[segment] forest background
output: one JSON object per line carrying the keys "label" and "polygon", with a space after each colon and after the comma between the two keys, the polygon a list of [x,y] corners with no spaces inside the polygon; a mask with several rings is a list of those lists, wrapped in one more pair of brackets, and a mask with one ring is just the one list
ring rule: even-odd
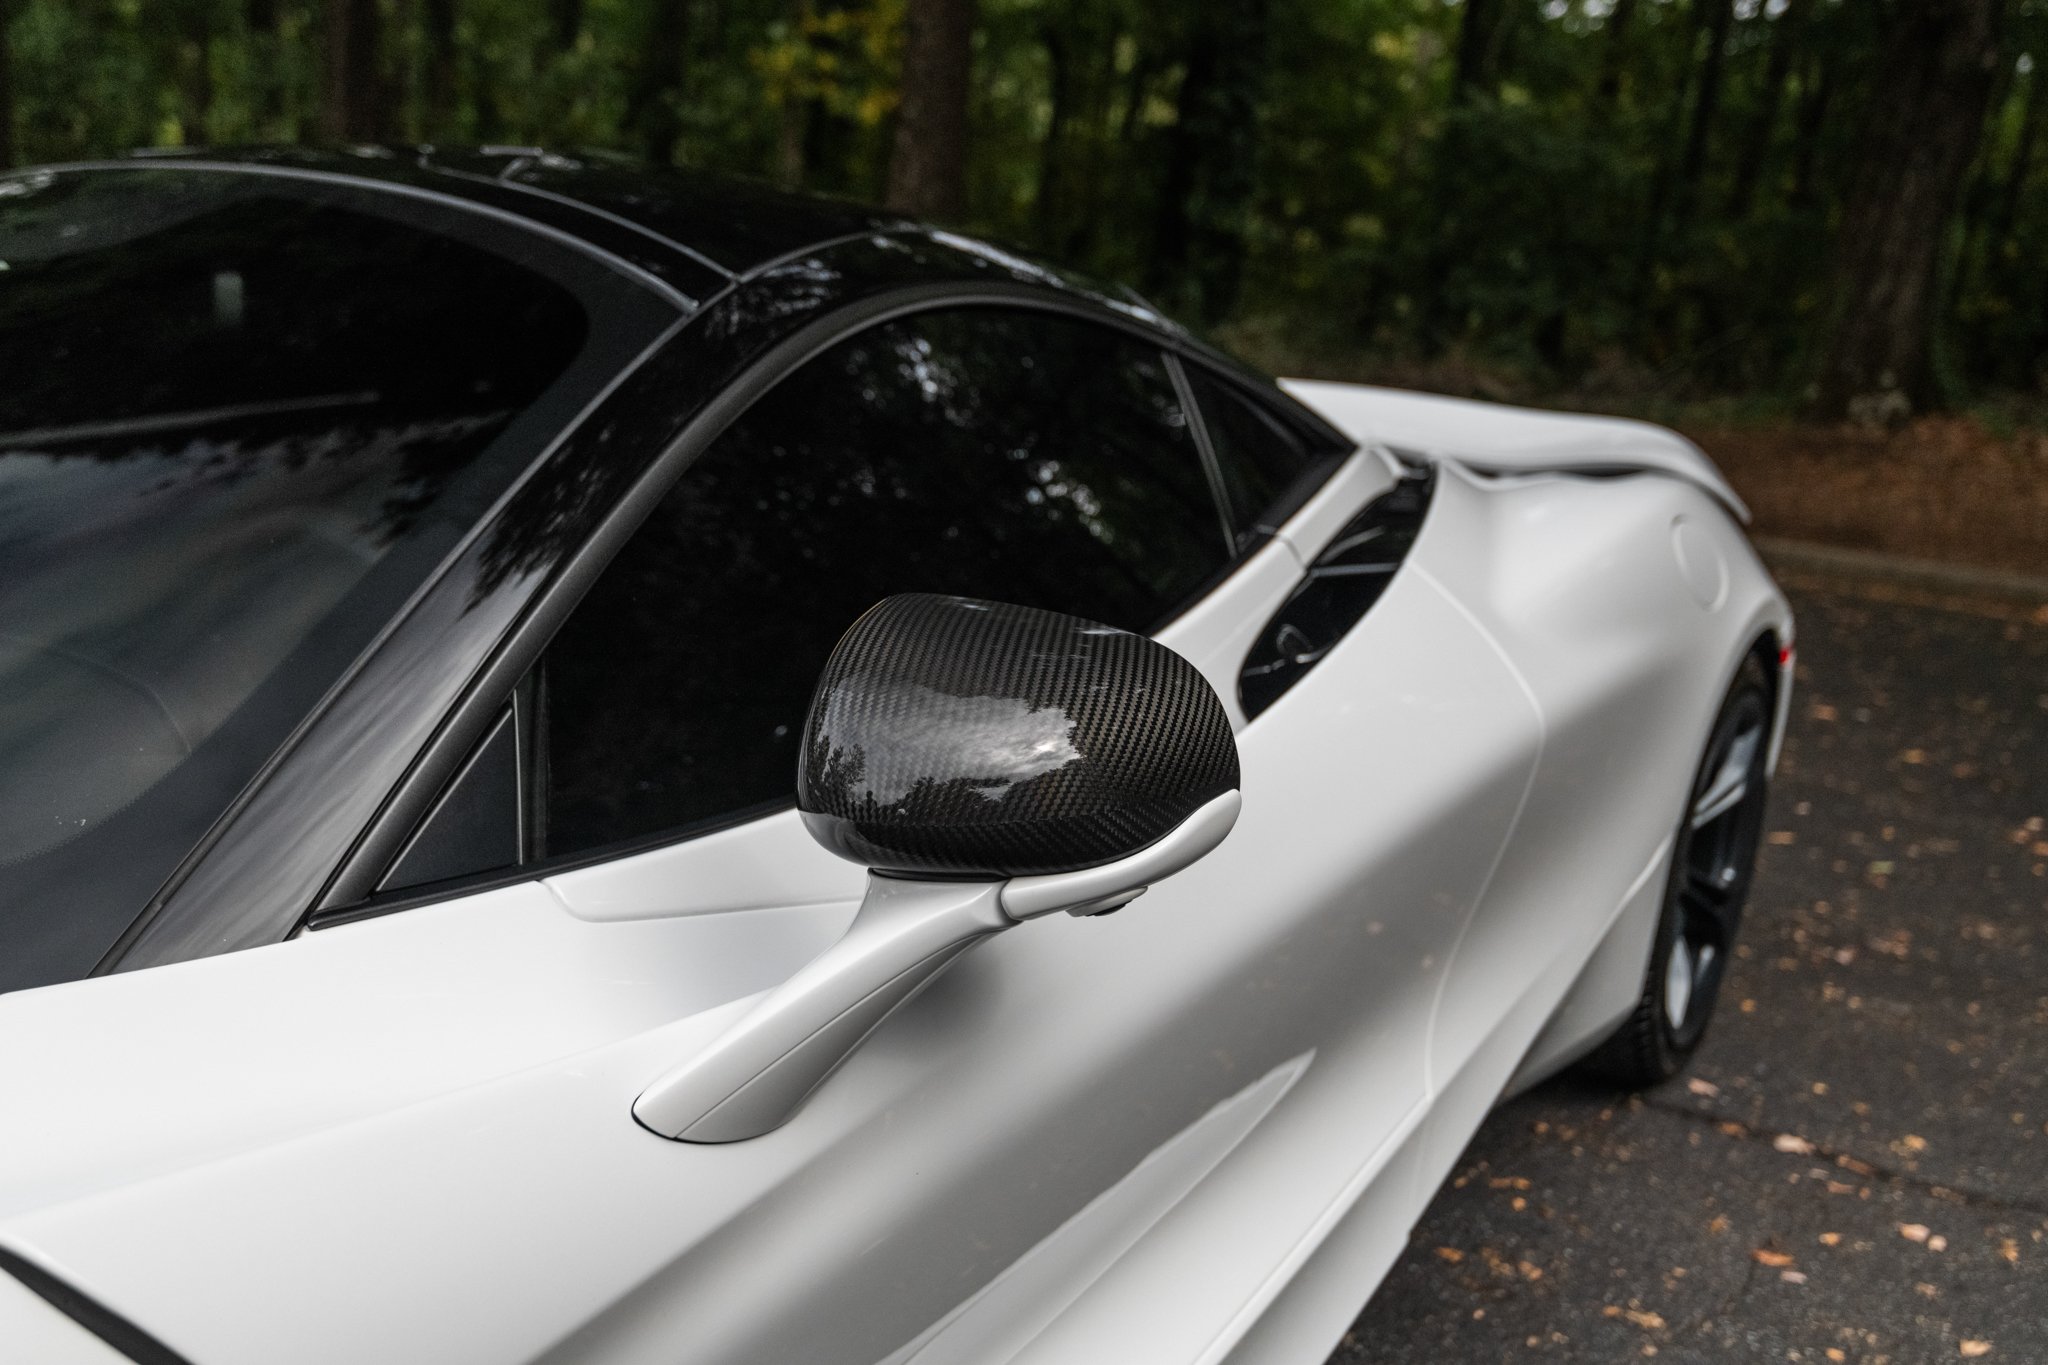
{"label": "forest background", "polygon": [[70,160],[143,147],[301,143],[510,144],[605,150],[871,200],[975,230],[1127,283],[1267,369],[1657,417],[1692,433],[1732,470],[1767,531],[2048,573],[2048,136],[2048,0],[380,0],[0,0],[0,166]]}

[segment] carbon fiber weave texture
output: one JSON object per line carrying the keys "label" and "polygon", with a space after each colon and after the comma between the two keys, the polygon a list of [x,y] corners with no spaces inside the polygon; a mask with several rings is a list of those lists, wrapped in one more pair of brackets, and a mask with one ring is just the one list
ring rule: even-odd
{"label": "carbon fiber weave texture", "polygon": [[885,871],[955,877],[1030,875],[1083,868],[1116,860],[1157,841],[1208,800],[1240,785],[1238,757],[1227,715],[1203,676],[1179,655],[1147,638],[1070,616],[1029,608],[933,594],[887,598],[853,625],[829,657],[808,713],[799,764],[797,803],[812,833],[839,855]]}

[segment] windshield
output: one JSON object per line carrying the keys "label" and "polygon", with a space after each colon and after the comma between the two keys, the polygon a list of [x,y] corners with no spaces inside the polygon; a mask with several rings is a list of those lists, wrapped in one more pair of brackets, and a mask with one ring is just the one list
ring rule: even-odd
{"label": "windshield", "polygon": [[424,575],[414,543],[493,441],[567,369],[586,342],[586,312],[573,293],[535,270],[316,186],[259,176],[123,171],[30,176],[0,183],[0,988],[86,972],[142,905],[78,905],[81,858],[121,858],[145,901]]}

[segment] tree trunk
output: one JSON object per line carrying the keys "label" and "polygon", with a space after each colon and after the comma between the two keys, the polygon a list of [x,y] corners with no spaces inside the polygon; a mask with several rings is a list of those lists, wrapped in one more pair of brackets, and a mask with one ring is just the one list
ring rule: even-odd
{"label": "tree trunk", "polygon": [[956,220],[965,215],[967,204],[968,100],[972,58],[973,0],[907,0],[900,103],[888,173],[886,199],[889,208],[920,217]]}
{"label": "tree trunk", "polygon": [[1835,89],[1834,66],[1823,56],[1818,56],[1801,98],[1795,130],[1792,183],[1788,198],[1789,205],[1797,210],[1812,204],[1816,191],[1815,179],[1821,134]]}
{"label": "tree trunk", "polygon": [[1042,141],[1034,206],[1035,236],[1042,249],[1052,247],[1058,240],[1061,217],[1065,131],[1073,96],[1074,77],[1069,46],[1059,25],[1050,19],[1041,26],[1041,40],[1047,55],[1049,110],[1046,133]]}
{"label": "tree trunk", "polygon": [[1608,16],[1602,48],[1601,68],[1595,89],[1593,102],[1595,123],[1603,125],[1618,101],[1627,57],[1628,36],[1639,0],[1617,0]]}
{"label": "tree trunk", "polygon": [[458,82],[458,56],[456,40],[456,0],[423,0],[422,19],[425,53],[425,133],[430,140],[445,140],[454,137]]}
{"label": "tree trunk", "polygon": [[1675,228],[1682,233],[1688,223],[1698,193],[1723,86],[1727,38],[1736,0],[1696,0],[1707,45],[1676,185],[1673,216]]}
{"label": "tree trunk", "polygon": [[249,95],[255,127],[254,140],[258,142],[295,141],[298,130],[284,128],[284,92],[278,57],[280,42],[277,30],[279,21],[278,0],[246,0],[243,10],[243,23],[254,69]]}
{"label": "tree trunk", "polygon": [[1191,36],[1185,73],[1179,91],[1176,120],[1169,136],[1147,285],[1158,296],[1179,300],[1205,320],[1220,320],[1234,307],[1241,279],[1248,216],[1254,192],[1259,106],[1264,90],[1265,0],[1241,0],[1203,15]]}
{"label": "tree trunk", "polygon": [[628,92],[623,123],[637,136],[642,154],[649,160],[663,165],[672,162],[682,125],[670,99],[681,88],[686,71],[690,0],[653,0],[647,30]]}
{"label": "tree trunk", "polygon": [[775,183],[782,189],[794,191],[802,188],[805,178],[810,102],[793,94],[786,97],[779,110],[775,159]]}
{"label": "tree trunk", "polygon": [[185,146],[202,146],[212,142],[211,119],[214,100],[214,87],[210,57],[211,35],[202,31],[195,34],[189,45],[187,55],[189,77],[184,94],[188,116],[183,130]]}
{"label": "tree trunk", "polygon": [[1729,217],[1739,220],[1748,216],[1768,153],[1789,78],[1803,14],[1803,0],[1790,0],[1775,21],[1760,97],[1740,149],[1728,206]]}
{"label": "tree trunk", "polygon": [[1454,105],[1462,103],[1476,94],[1490,89],[1494,54],[1501,26],[1503,0],[1466,0],[1464,15],[1460,23],[1453,70],[1451,100]]}
{"label": "tree trunk", "polygon": [[[806,175],[806,152],[813,101],[793,79],[780,84],[778,96],[774,180],[779,187],[793,191],[802,188]],[[814,13],[811,0],[790,0],[786,13],[790,31],[798,36],[806,33]]]}
{"label": "tree trunk", "polygon": [[1678,144],[1694,82],[1697,63],[1698,29],[1707,12],[1701,7],[1712,0],[1695,0],[1690,14],[1695,23],[1680,72],[1678,88],[1670,95],[1668,107],[1654,143],[1658,151],[1636,248],[1627,297],[1629,311],[1640,317],[1646,308],[1661,253],[1663,232],[1679,175],[1679,164],[1665,149]]}
{"label": "tree trunk", "polygon": [[0,169],[11,167],[16,159],[14,132],[15,117],[12,61],[9,31],[13,9],[11,0],[0,0]]}
{"label": "tree trunk", "polygon": [[2038,63],[2031,71],[2020,133],[1991,215],[1986,243],[1987,252],[1994,254],[2001,250],[2013,233],[2022,192],[2031,175],[2044,115],[2048,115],[2048,70],[2044,70]]}
{"label": "tree trunk", "polygon": [[1998,58],[2002,0],[1922,0],[1899,8],[1891,18],[1864,137],[1834,248],[1831,327],[1819,369],[1814,407],[1820,417],[1892,418],[1936,405],[1939,398],[1931,365],[1941,251],[1958,192],[1981,140]]}
{"label": "tree trunk", "polygon": [[379,70],[380,16],[376,0],[326,0],[325,84],[320,132],[327,140],[339,142],[373,142],[379,137],[382,123]]}
{"label": "tree trunk", "polygon": [[548,0],[547,10],[549,18],[551,35],[557,54],[568,52],[574,48],[581,34],[584,23],[584,0]]}

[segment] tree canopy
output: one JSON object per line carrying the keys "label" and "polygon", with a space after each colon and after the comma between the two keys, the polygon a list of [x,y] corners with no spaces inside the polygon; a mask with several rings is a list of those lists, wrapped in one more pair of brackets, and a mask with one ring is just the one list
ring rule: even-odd
{"label": "tree canopy", "polygon": [[0,159],[52,162],[143,146],[364,141],[600,147],[909,206],[1129,282],[1198,323],[1261,318],[1299,338],[1386,355],[1467,354],[1562,384],[1656,382],[1695,392],[1769,392],[1837,411],[1915,410],[1986,388],[2039,390],[2048,378],[2048,291],[2036,266],[2048,244],[2046,0],[709,0],[0,0]]}

